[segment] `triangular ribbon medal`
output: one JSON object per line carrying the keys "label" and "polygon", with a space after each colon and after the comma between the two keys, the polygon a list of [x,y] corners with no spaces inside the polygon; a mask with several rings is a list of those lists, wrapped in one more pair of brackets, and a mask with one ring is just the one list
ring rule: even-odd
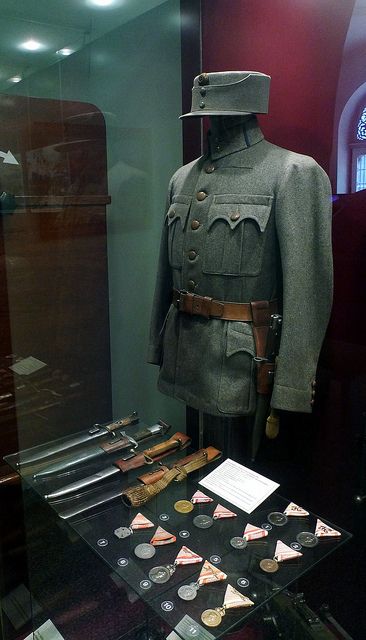
{"label": "triangular ribbon medal", "polygon": [[223,506],[219,504],[218,504],[214,511],[213,516],[214,519],[229,518],[235,517],[238,515]]}
{"label": "triangular ribbon medal", "polygon": [[152,538],[151,537],[150,543],[154,546],[159,546],[168,544],[176,542],[176,536],[168,532],[162,528],[163,527],[158,526]]}
{"label": "triangular ribbon medal", "polygon": [[278,539],[276,546],[275,554],[273,559],[279,562],[285,561],[293,558],[302,556],[303,554],[300,552],[295,550],[288,546],[284,543]]}
{"label": "triangular ribbon medal", "polygon": [[131,523],[130,526],[132,530],[143,529],[152,527],[156,526],[153,523],[140,513],[138,513]]}
{"label": "triangular ribbon medal", "polygon": [[338,537],[342,534],[338,531],[329,526],[324,523],[319,519],[317,519],[315,531],[315,535],[318,537]]}
{"label": "triangular ribbon medal", "polygon": [[218,581],[224,580],[228,577],[224,572],[219,569],[206,560],[205,560],[197,581],[198,585],[202,585]]}
{"label": "triangular ribbon medal", "polygon": [[262,528],[254,526],[248,523],[245,528],[243,535],[243,539],[244,538],[248,541],[249,541],[262,538],[268,536],[268,531]]}
{"label": "triangular ribbon medal", "polygon": [[198,490],[192,495],[191,501],[193,504],[200,503],[209,503],[213,501],[214,500],[202,492]]}
{"label": "triangular ribbon medal", "polygon": [[254,602],[252,601],[246,596],[242,594],[229,584],[228,583],[225,594],[223,605],[226,609],[230,609],[242,607],[249,607],[254,605]]}
{"label": "triangular ribbon medal", "polygon": [[199,563],[203,560],[203,558],[189,549],[185,546],[183,545],[177,556],[175,560],[176,565],[181,565]]}
{"label": "triangular ribbon medal", "polygon": [[309,515],[309,512],[295,504],[295,503],[291,502],[287,507],[284,512],[287,516],[293,516],[304,517]]}

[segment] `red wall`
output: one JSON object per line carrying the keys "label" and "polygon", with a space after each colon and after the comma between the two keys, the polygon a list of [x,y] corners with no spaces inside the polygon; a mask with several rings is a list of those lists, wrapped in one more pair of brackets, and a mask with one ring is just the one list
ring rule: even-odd
{"label": "red wall", "polygon": [[328,171],[331,150],[333,126],[333,113],[343,46],[355,0],[202,0],[203,42],[203,71],[238,70],[254,70],[266,73],[272,76],[269,116],[261,117],[261,124],[266,138],[283,147],[312,156]]}

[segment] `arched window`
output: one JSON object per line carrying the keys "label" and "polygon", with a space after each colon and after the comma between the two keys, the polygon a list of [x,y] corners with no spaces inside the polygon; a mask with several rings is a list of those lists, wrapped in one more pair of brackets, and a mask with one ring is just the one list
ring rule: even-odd
{"label": "arched window", "polygon": [[352,192],[360,191],[366,188],[366,107],[364,107],[358,120],[357,127],[355,133],[355,137],[358,142],[351,144],[352,154]]}

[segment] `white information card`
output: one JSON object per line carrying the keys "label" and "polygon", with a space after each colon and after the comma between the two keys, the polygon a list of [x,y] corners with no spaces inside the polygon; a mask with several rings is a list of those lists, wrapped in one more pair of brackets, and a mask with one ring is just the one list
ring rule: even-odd
{"label": "white information card", "polygon": [[203,478],[199,483],[214,493],[218,495],[247,513],[251,513],[272,493],[279,487],[279,484],[228,458],[213,471]]}

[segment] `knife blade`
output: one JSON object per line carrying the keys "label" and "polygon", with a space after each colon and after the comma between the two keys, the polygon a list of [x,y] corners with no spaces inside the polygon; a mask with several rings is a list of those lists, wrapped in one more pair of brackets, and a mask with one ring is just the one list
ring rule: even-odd
{"label": "knife blade", "polygon": [[86,451],[84,451],[66,456],[61,460],[52,464],[33,474],[33,478],[37,479],[46,477],[56,473],[65,472],[70,470],[85,462],[89,462],[103,455],[126,448],[130,448],[130,454],[126,456],[126,461],[132,454],[132,450],[136,449],[139,443],[158,435],[164,435],[170,429],[170,425],[161,420],[156,424],[139,431],[134,437],[128,436],[125,432],[121,432],[121,438],[114,439],[110,442],[103,443],[88,447]]}
{"label": "knife blade", "polygon": [[20,459],[15,463],[18,468],[24,465],[30,465],[42,461],[46,458],[63,452],[71,448],[108,435],[114,436],[117,430],[137,423],[139,419],[137,412],[135,411],[128,416],[105,424],[95,424],[88,430],[74,437],[62,442],[50,443],[46,445],[41,445],[19,453]]}

